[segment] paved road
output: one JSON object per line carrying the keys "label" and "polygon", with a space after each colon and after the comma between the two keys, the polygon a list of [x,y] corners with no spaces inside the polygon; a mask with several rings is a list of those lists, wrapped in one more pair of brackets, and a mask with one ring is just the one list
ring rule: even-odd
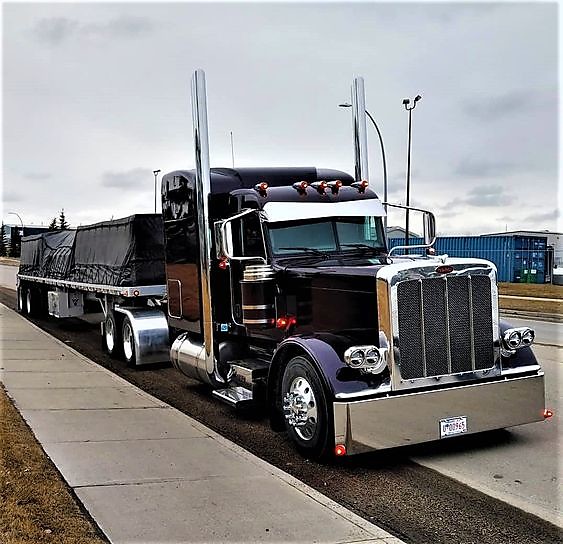
{"label": "paved road", "polygon": [[523,318],[518,318],[510,316],[503,317],[508,322],[517,327],[522,326],[528,326],[533,327],[536,333],[536,344],[541,344],[563,346],[563,323],[535,320],[531,320]]}
{"label": "paved road", "polygon": [[6,287],[12,289],[16,289],[16,275],[18,271],[18,267],[4,264],[0,264],[0,286]]}
{"label": "paved road", "polygon": [[[334,466],[308,462],[297,454],[286,437],[272,432],[266,419],[259,414],[238,414],[212,398],[207,388],[185,377],[172,368],[162,366],[141,370],[128,369],[123,362],[111,359],[100,350],[99,328],[93,323],[72,319],[61,322],[33,319],[38,325],[135,385],[177,408],[274,465],[289,473],[370,521],[374,522],[404,540],[415,544],[454,542],[462,544],[494,544],[521,543],[532,544],[561,543],[561,533],[553,526],[540,519],[431,469],[412,462],[408,455],[423,455],[421,450],[402,448],[344,459]],[[506,432],[487,435],[496,446],[497,454],[502,455],[504,450],[512,446],[505,441]],[[14,292],[0,289],[0,301],[13,307],[15,303]],[[458,442],[453,440],[440,447]]]}
{"label": "paved road", "polygon": [[563,450],[563,427],[561,423],[561,392],[559,384],[563,383],[563,348],[537,345],[534,350],[543,367],[546,377],[546,405],[556,413],[550,420],[474,437],[465,437],[460,441],[448,443],[443,442],[419,448],[421,453],[412,457],[416,462],[440,472],[481,491],[563,527],[562,509],[563,499],[561,488],[561,467],[558,452]]}

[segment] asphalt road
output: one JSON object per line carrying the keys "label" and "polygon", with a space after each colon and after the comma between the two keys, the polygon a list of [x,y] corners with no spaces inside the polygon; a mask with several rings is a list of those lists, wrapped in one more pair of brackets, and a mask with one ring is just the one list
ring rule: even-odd
{"label": "asphalt road", "polygon": [[[552,524],[446,476],[412,461],[409,457],[415,453],[422,457],[423,451],[404,448],[347,458],[328,466],[307,461],[295,452],[286,436],[272,432],[265,418],[259,415],[236,414],[231,408],[214,400],[206,387],[185,377],[170,367],[162,366],[144,370],[133,370],[103,353],[96,323],[75,319],[62,321],[32,319],[39,326],[127,380],[186,413],[243,447],[308,484],[367,519],[374,522],[406,541],[419,544],[430,543],[490,544],[527,543],[532,544],[561,543],[562,532]],[[505,437],[512,435],[507,430],[478,437],[477,442],[492,444],[501,449],[508,448]],[[0,288],[0,301],[13,308],[16,304],[14,291]]]}

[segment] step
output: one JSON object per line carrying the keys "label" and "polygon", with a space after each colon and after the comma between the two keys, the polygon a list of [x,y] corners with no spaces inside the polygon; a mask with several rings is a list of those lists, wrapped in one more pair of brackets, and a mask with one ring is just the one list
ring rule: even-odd
{"label": "step", "polygon": [[231,367],[234,372],[232,379],[233,382],[247,388],[252,388],[260,378],[266,378],[268,374],[270,365],[266,362],[255,359],[244,359],[231,362]]}
{"label": "step", "polygon": [[215,390],[212,392],[213,396],[235,408],[244,408],[253,405],[253,396],[251,391],[241,386],[233,386],[228,388]]}

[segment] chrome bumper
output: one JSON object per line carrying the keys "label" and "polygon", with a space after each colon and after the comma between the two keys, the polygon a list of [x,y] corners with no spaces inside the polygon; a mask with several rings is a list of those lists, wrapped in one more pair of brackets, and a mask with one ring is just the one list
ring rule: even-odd
{"label": "chrome bumper", "polygon": [[344,444],[348,454],[356,454],[372,450],[413,444],[440,439],[440,420],[457,416],[467,416],[467,434],[508,427],[542,420],[545,406],[544,375],[541,371],[538,375],[506,379],[494,382],[459,386],[431,391],[416,392],[366,400],[339,402],[333,404],[334,416],[335,444]]}

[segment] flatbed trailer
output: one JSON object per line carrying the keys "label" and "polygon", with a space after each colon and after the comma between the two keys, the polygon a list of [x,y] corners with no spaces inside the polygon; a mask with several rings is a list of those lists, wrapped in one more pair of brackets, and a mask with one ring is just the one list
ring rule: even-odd
{"label": "flatbed trailer", "polygon": [[164,265],[164,250],[161,217],[155,214],[137,214],[125,218],[84,226],[74,230],[50,232],[24,238],[22,242],[22,259],[17,277],[18,307],[21,312],[32,315],[48,314],[57,318],[78,317],[87,312],[89,304],[101,307],[104,317],[101,328],[104,347],[110,355],[121,356],[132,366],[169,361],[169,339],[166,312],[166,291]]}

